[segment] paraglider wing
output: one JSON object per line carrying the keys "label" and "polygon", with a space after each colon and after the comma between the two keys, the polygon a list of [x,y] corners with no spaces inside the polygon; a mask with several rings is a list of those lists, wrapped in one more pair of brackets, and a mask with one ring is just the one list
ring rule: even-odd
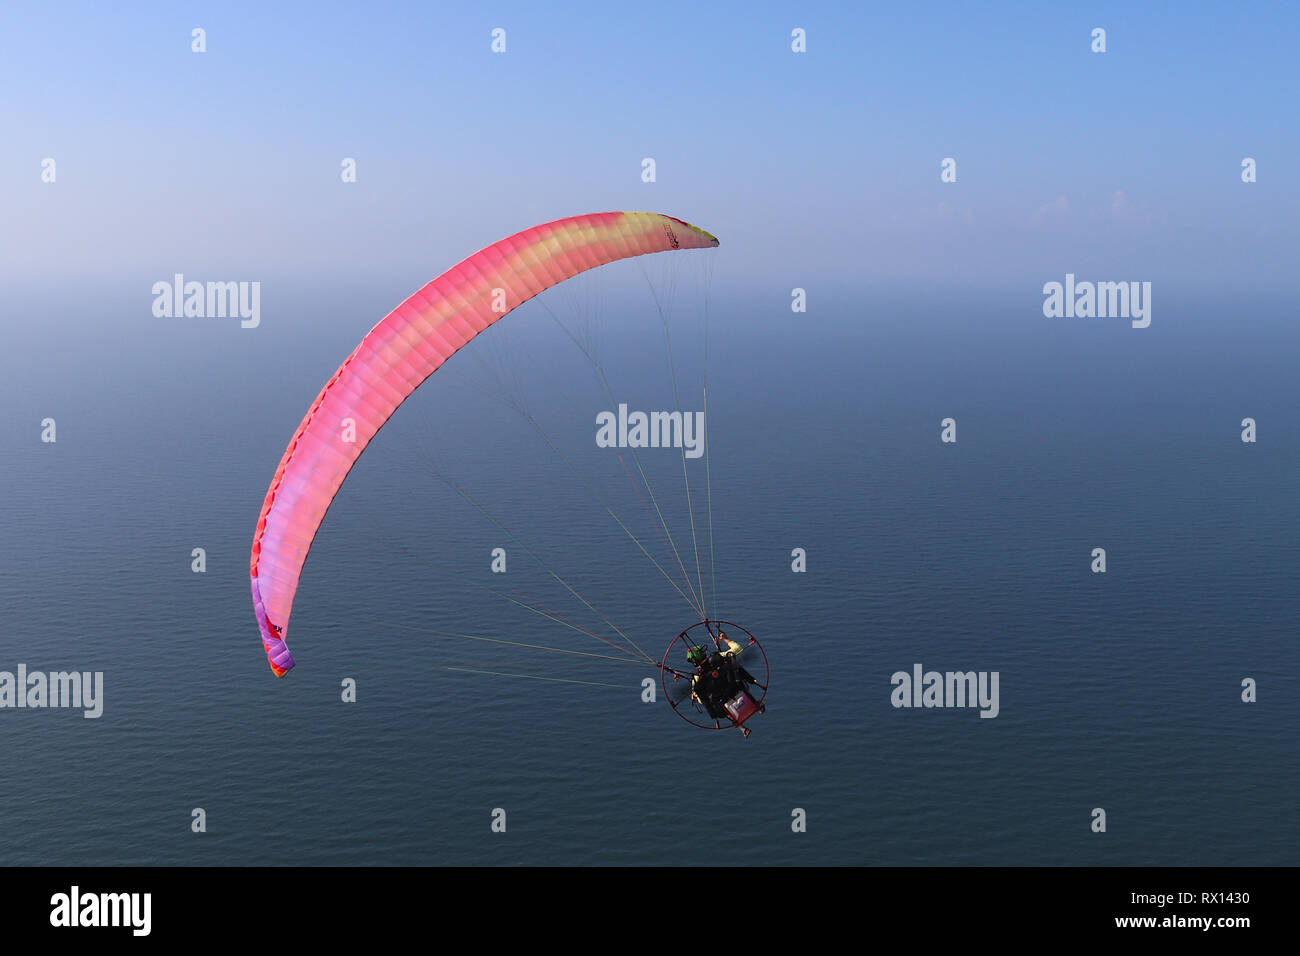
{"label": "paraglider wing", "polygon": [[648,212],[610,212],[571,217],[528,229],[485,248],[426,284],[378,323],[326,383],[296,430],[276,470],[257,521],[250,560],[253,605],[272,672],[282,677],[295,663],[284,641],[301,570],[323,517],[355,461],[400,404],[457,350],[514,308],[548,288],[579,273],[616,260],[656,252],[717,246],[717,238],[679,219]]}

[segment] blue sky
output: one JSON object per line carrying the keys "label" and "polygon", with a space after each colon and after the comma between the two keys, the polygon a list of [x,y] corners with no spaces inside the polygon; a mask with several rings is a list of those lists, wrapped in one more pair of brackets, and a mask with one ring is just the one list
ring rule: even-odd
{"label": "blue sky", "polygon": [[[0,274],[9,281],[170,275],[176,271],[233,277],[374,275],[428,278],[474,249],[527,225],[581,211],[650,208],[697,222],[723,239],[719,279],[809,282],[1043,282],[1067,271],[1285,290],[1296,259],[1300,132],[1295,117],[1297,5],[958,3],[884,5],[722,4],[381,4],[138,4],[129,6],[6,3],[0,15],[0,173],[6,206]],[[1259,163],[1259,183],[1242,185],[1239,162],[1248,155]],[[359,182],[339,183],[341,158],[357,158]],[[658,182],[640,182],[640,161],[648,155],[658,163]],[[207,29],[207,53],[190,53],[190,29]],[[1108,53],[1089,52],[1092,28],[1106,28]],[[939,163],[956,158],[958,183],[940,183]],[[807,29],[808,53],[789,51],[794,27]],[[507,30],[507,53],[488,50],[493,27]],[[57,161],[58,183],[40,183],[40,161]]]}

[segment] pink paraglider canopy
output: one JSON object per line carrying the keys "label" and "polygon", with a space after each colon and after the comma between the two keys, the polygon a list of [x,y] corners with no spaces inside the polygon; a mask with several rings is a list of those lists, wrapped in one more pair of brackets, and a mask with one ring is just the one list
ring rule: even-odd
{"label": "pink paraglider canopy", "polygon": [[257,522],[250,558],[252,597],[263,643],[272,671],[280,677],[295,665],[284,640],[303,564],[326,511],[356,460],[397,407],[456,351],[511,310],[546,289],[577,274],[612,261],[655,252],[718,246],[717,238],[679,219],[648,212],[606,212],[572,217],[533,227],[490,245],[432,280],[378,323],[326,383],[295,432],[274,474]]}

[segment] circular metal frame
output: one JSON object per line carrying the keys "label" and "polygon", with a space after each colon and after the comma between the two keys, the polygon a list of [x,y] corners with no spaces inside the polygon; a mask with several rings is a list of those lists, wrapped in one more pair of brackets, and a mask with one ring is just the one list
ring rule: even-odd
{"label": "circular metal frame", "polygon": [[[668,660],[680,643],[683,658],[688,644],[703,644],[702,635],[691,637],[692,632],[700,628],[705,628],[714,647],[722,649],[715,632],[728,631],[744,633],[748,641],[742,645],[742,654],[751,648],[757,649],[763,663],[763,675],[751,674],[759,681],[754,685],[762,690],[762,696],[754,700],[760,709],[765,701],[770,681],[770,667],[766,653],[759,642],[749,630],[732,622],[713,620],[704,620],[690,626],[679,633],[667,647],[660,665],[661,685],[665,697],[676,714],[691,725],[708,730],[729,729],[738,725],[731,721],[711,717],[688,693],[681,702],[675,702],[669,690],[668,679],[690,681],[694,676],[693,672],[669,667]],[[690,704],[689,710],[694,711],[701,719],[694,719],[681,704]]]}

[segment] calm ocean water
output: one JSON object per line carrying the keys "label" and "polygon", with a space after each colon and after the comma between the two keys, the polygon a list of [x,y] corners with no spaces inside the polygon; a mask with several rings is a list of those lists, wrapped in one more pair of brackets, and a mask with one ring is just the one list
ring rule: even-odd
{"label": "calm ocean water", "polygon": [[[1291,314],[1277,304],[1159,302],[1152,325],[1043,319],[1035,287],[961,297],[855,291],[793,317],[778,290],[766,300],[715,288],[708,368],[716,612],[760,635],[772,664],[772,692],[751,738],[694,730],[639,695],[651,666],[601,662],[435,635],[437,629],[599,653],[604,646],[485,591],[510,587],[609,637],[613,631],[556,583],[556,572],[654,657],[694,617],[691,609],[507,400],[517,398],[678,581],[682,578],[616,457],[593,446],[594,414],[608,406],[587,363],[540,309],[525,307],[431,379],[376,439],[336,499],[305,569],[288,638],[300,666],[281,682],[266,667],[249,599],[247,554],[258,507],[289,435],[328,374],[406,288],[263,285],[263,328],[153,318],[139,288],[6,291],[0,413],[7,442],[0,499],[0,668],[104,670],[105,715],[0,710],[0,862],[7,864],[1294,864],[1300,861],[1296,609],[1300,387]],[[595,327],[617,397],[635,410],[673,406],[661,328],[646,310],[603,310]],[[999,671],[1001,715],[890,707],[890,674],[919,662],[929,669]],[[642,453],[691,580],[710,579],[706,550],[697,576],[679,456]],[[683,406],[697,409],[703,359],[688,316],[674,329]],[[690,463],[698,541],[708,542],[702,462]],[[492,548],[508,549],[508,584],[488,571]],[[454,481],[516,537],[491,523],[443,479]],[[448,665],[590,684],[452,672]],[[1107,548],[1109,573],[1088,573],[1092,548]],[[957,418],[958,444],[939,443],[939,421]],[[1244,416],[1260,422],[1257,445],[1238,440]],[[1259,703],[1240,702],[1242,678],[1258,680]],[[1089,832],[1092,808],[1107,809],[1108,833]],[[790,573],[791,549],[807,549],[808,573]],[[39,443],[39,422],[57,420],[57,444]],[[357,681],[358,703],[340,703],[340,681]],[[206,549],[207,573],[190,572],[191,549]],[[194,807],[206,810],[207,833],[190,832]],[[791,833],[793,809],[807,811],[807,833]],[[505,835],[489,828],[496,807],[508,812]]]}

